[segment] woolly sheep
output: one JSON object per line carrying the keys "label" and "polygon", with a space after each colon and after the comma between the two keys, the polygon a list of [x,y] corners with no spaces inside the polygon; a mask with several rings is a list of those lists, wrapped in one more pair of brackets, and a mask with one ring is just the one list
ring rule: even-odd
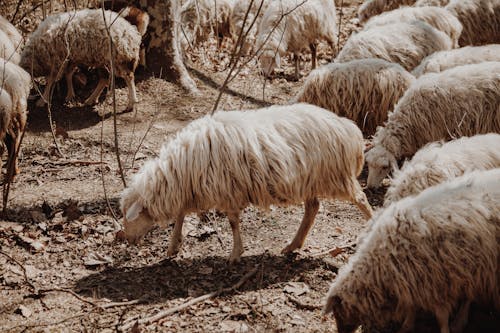
{"label": "woolly sheep", "polygon": [[23,39],[22,35],[20,33],[7,19],[0,15],[0,30],[4,32],[9,38],[14,46],[15,50],[19,50]]}
{"label": "woolly sheep", "polygon": [[[31,86],[31,78],[29,74],[20,67],[13,63],[0,59],[0,89],[4,90],[9,96],[11,103],[11,107],[8,113],[1,114],[3,123],[0,127],[0,135],[7,133],[5,136],[0,136],[0,139],[4,140],[10,157],[15,155],[19,151],[20,145],[21,133],[25,130],[27,118],[27,101]],[[14,160],[14,173],[18,175],[19,171],[17,164],[17,160]],[[7,99],[4,95],[3,100]]]}
{"label": "woolly sheep", "polygon": [[413,5],[417,0],[367,0],[359,7],[358,14],[358,20],[362,23],[370,18],[383,12],[388,11],[399,8],[401,6],[409,5]]}
{"label": "woolly sheep", "polygon": [[445,8],[458,18],[464,27],[459,42],[459,46],[474,45],[481,45],[493,43],[500,43],[500,0],[451,0]]}
{"label": "woolly sheep", "polygon": [[[66,69],[79,65],[90,67],[106,69],[110,66],[109,40],[101,9],[85,9],[79,11],[75,11],[52,15],[46,18],[31,35],[22,53],[21,65],[35,77],[47,76],[47,81],[40,105],[49,100],[53,84],[60,79],[61,73],[68,73]],[[132,108],[137,101],[134,77],[134,71],[138,64],[141,36],[137,29],[116,13],[109,11],[105,11],[106,23],[109,27],[109,31],[115,48],[114,67],[115,74],[126,81],[129,92],[128,109]],[[87,99],[86,104],[91,104],[93,95]]]}
{"label": "woolly sheep", "polygon": [[332,111],[340,116],[346,117],[356,122],[359,128],[368,136],[374,134],[376,126],[382,125],[387,118],[387,114],[394,106],[405,91],[415,79],[412,75],[399,65],[379,59],[362,59],[344,63],[332,63],[321,67],[310,73],[295,99],[300,102],[314,104]]}
{"label": "woolly sheep", "polygon": [[0,30],[0,58],[12,62],[16,64],[19,64],[20,60],[20,56],[16,50],[16,49],[13,43],[7,34],[2,30]]}
{"label": "woolly sheep", "polygon": [[472,64],[490,61],[500,61],[500,44],[490,44],[492,45],[476,46],[470,46],[452,50],[436,52],[427,57],[422,60],[421,64],[413,70],[412,74],[418,77],[424,74],[435,72],[436,73],[441,72],[447,69],[463,65]]}
{"label": "woolly sheep", "polygon": [[447,141],[459,137],[493,132],[500,133],[500,62],[485,62],[483,63],[456,67],[437,74],[428,74],[421,77],[414,82],[395,106],[394,112],[390,113],[385,126],[378,128],[373,140],[374,147],[367,152],[366,159],[369,170],[367,183],[369,187],[378,187],[385,176],[389,174],[391,168],[397,168],[398,160],[411,157],[422,147],[428,143],[441,140]]}
{"label": "woolly sheep", "polygon": [[391,184],[386,193],[384,203],[386,206],[405,197],[415,195],[427,188],[457,177],[474,170],[486,170],[496,168],[500,168],[500,134],[491,133],[469,137],[464,137],[445,143],[441,142],[437,143],[432,143],[419,150],[410,161],[406,162],[400,170],[396,170],[391,180]]}
{"label": "woolly sheep", "polygon": [[[248,0],[236,0],[234,4],[231,20],[231,31],[233,35],[233,40],[236,42],[243,26],[245,34],[248,29],[250,29],[242,45],[243,51],[246,55],[250,51],[254,44],[257,33],[257,29],[260,24],[261,19],[271,0],[254,0],[245,21],[245,16],[247,13],[248,8],[250,4]],[[254,22],[253,26],[250,25]]]}
{"label": "woolly sheep", "polygon": [[299,71],[298,54],[303,50],[309,46],[312,54],[312,69],[316,68],[316,49],[317,41],[322,40],[326,41],[333,50],[334,42],[337,34],[335,5],[334,1],[328,0],[309,0],[305,2],[301,0],[282,0],[272,2],[267,9],[261,21],[258,34],[256,40],[256,48],[260,49],[259,60],[262,71],[265,76],[270,76],[274,69],[280,66],[280,59],[288,52],[294,53],[295,62],[295,75],[298,79]]}
{"label": "woolly sheep", "polygon": [[357,59],[370,58],[378,58],[399,64],[409,71],[416,67],[421,61],[425,57],[437,51],[452,49],[452,41],[446,34],[421,21],[413,21],[408,23],[399,22],[371,28],[360,32],[350,37],[336,58],[336,62],[346,62]]}
{"label": "woolly sheep", "polygon": [[390,23],[407,22],[415,20],[423,21],[437,29],[447,34],[453,42],[453,47],[458,47],[458,41],[462,30],[462,26],[459,20],[446,9],[439,7],[434,7],[405,7],[401,8],[381,14],[370,19],[365,25],[364,29],[367,30],[376,26],[385,25]]}
{"label": "woolly sheep", "polygon": [[488,171],[473,172],[449,182],[427,189],[415,197],[409,197],[392,204],[372,219],[367,232],[359,238],[357,251],[340,270],[328,293],[324,313],[333,312],[339,333],[351,333],[360,325],[382,328],[394,323],[402,324],[399,332],[412,332],[416,313],[421,311],[435,314],[441,333],[448,333],[450,316],[454,310],[458,313],[451,325],[452,331],[460,332],[466,326],[470,302],[477,302],[500,310],[499,275],[500,246],[498,242],[500,235],[500,204],[500,168]]}
{"label": "woolly sheep", "polygon": [[227,213],[233,232],[233,248],[229,262],[238,261],[243,251],[239,227],[239,215],[241,210],[250,204],[267,209],[271,205],[292,205],[305,201],[305,215],[294,239],[282,252],[288,253],[302,247],[319,207],[319,198],[339,198],[349,200],[358,206],[368,219],[373,212],[357,180],[363,166],[363,152],[364,146],[362,134],[355,124],[328,111],[309,104],[297,104],[288,106],[277,106],[251,111],[221,111],[194,121],[163,146],[159,158],[146,163],[134,177],[131,183],[121,196],[121,206],[124,216],[124,232],[116,236],[125,237],[130,243],[137,243],[157,223],[175,219],[175,224],[167,254],[171,256],[178,252],[182,239],[181,230],[185,214],[215,209]]}
{"label": "woolly sheep", "polygon": [[416,7],[431,6],[437,6],[442,7],[447,5],[450,1],[451,0],[417,0],[414,6]]}
{"label": "woolly sheep", "polygon": [[194,45],[197,45],[207,40],[211,31],[218,39],[220,47],[225,36],[226,37],[231,38],[231,22],[230,24],[233,6],[233,0],[189,0],[181,7],[181,20],[186,30],[190,32],[193,36],[187,36]]}

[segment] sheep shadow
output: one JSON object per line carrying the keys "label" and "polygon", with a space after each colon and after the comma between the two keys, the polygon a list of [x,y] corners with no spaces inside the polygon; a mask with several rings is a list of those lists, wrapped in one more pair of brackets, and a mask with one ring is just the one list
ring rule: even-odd
{"label": "sheep shadow", "polygon": [[336,267],[331,266],[322,260],[315,258],[306,258],[294,259],[290,256],[288,257],[265,254],[264,255],[244,256],[239,264],[229,265],[226,257],[218,257],[212,256],[192,260],[186,259],[168,259],[152,265],[138,268],[118,268],[112,267],[79,280],[76,284],[75,291],[80,294],[88,296],[96,296],[116,301],[140,299],[148,303],[160,303],[175,299],[201,295],[234,285],[246,274],[252,270],[258,265],[258,272],[237,290],[231,291],[230,295],[235,293],[260,290],[272,285],[288,281],[300,274],[327,265],[329,270],[336,271]]}

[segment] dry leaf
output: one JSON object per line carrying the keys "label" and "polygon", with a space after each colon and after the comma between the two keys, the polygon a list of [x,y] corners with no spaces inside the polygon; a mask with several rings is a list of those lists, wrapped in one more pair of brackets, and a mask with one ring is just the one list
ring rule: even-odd
{"label": "dry leaf", "polygon": [[242,333],[248,332],[249,331],[249,327],[243,322],[231,320],[225,320],[220,323],[219,327],[221,332]]}
{"label": "dry leaf", "polygon": [[16,311],[16,313],[20,314],[26,318],[30,317],[32,315],[32,311],[30,309],[23,305],[20,305]]}
{"label": "dry leaf", "polygon": [[64,208],[63,215],[64,216],[66,217],[68,222],[79,219],[83,214],[82,213],[79,209],[78,206],[78,202],[76,201],[71,200],[67,203],[69,204]]}
{"label": "dry leaf", "polygon": [[21,235],[17,235],[18,239],[23,243],[27,245],[29,245],[29,247],[35,251],[42,251],[46,245],[41,242],[27,236]]}
{"label": "dry leaf", "polygon": [[136,322],[132,327],[129,332],[130,333],[141,333],[140,326],[139,328],[139,324],[136,320]]}
{"label": "dry leaf", "polygon": [[24,226],[18,223],[14,222],[0,221],[0,231],[6,231],[10,230],[20,233],[18,232],[22,232],[24,228]]}
{"label": "dry leaf", "polygon": [[108,256],[106,256],[96,253],[91,252],[88,256],[84,258],[84,265],[87,266],[94,266],[113,263],[113,259]]}
{"label": "dry leaf", "polygon": [[332,257],[335,257],[344,252],[345,252],[345,249],[340,247],[336,247],[336,248],[331,250],[329,253]]}
{"label": "dry leaf", "polygon": [[295,296],[299,296],[306,293],[310,291],[310,289],[308,285],[302,282],[288,282],[284,288],[284,292],[295,295]]}

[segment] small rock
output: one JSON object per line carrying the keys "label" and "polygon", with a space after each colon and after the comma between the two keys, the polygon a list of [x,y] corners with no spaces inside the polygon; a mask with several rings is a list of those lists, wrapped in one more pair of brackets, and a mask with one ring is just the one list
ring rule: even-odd
{"label": "small rock", "polygon": [[288,282],[284,288],[284,292],[298,296],[302,295],[310,291],[310,289],[308,285],[302,282]]}
{"label": "small rock", "polygon": [[32,311],[30,309],[23,305],[20,305],[16,311],[16,313],[20,314],[26,318],[30,317],[32,315]]}

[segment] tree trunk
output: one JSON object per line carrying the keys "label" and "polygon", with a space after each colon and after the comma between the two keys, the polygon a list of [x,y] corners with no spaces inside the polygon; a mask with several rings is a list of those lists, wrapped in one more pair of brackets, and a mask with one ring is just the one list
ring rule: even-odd
{"label": "tree trunk", "polygon": [[150,22],[146,42],[146,59],[148,69],[154,73],[157,77],[163,77],[170,81],[178,83],[191,93],[197,93],[198,90],[194,81],[190,76],[183,62],[181,53],[179,40],[180,36],[180,7],[179,0],[139,0],[135,3],[150,15]]}

